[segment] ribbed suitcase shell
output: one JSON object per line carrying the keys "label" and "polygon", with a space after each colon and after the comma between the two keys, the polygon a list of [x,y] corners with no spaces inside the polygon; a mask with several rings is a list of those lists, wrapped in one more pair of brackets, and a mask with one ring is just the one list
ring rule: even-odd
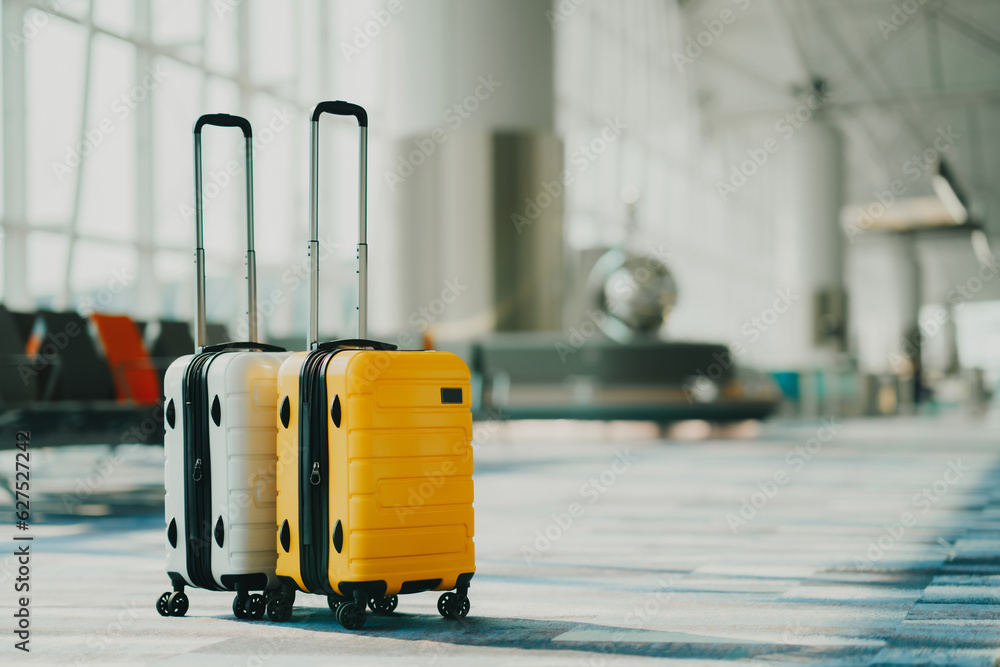
{"label": "ribbed suitcase shell", "polygon": [[[340,521],[343,528],[342,552],[329,548],[328,581],[331,591],[348,598],[358,587],[378,593],[384,581],[384,595],[455,588],[462,574],[466,584],[475,570],[470,393],[469,370],[461,359],[451,353],[351,350],[339,352],[330,360],[326,375],[329,478],[329,527]],[[277,518],[279,536],[277,574],[294,582],[297,588],[309,592],[304,583],[300,563],[299,445],[300,375],[307,353],[292,354],[278,371],[278,415]],[[461,388],[461,403],[442,403],[442,388]],[[339,397],[341,412],[340,427],[333,422],[332,407]],[[286,520],[289,530],[287,551],[281,543],[280,533]],[[288,399],[288,424],[284,426],[280,409]]]}
{"label": "ribbed suitcase shell", "polygon": [[[220,352],[212,359],[208,371],[208,404],[194,408],[209,411],[217,396],[220,405],[218,425],[208,414],[211,490],[211,524],[214,529],[222,521],[222,545],[213,537],[211,544],[211,574],[221,590],[235,590],[235,581],[253,582],[251,590],[273,589],[278,583],[275,573],[276,556],[274,546],[276,456],[275,451],[276,374],[281,363],[290,354],[267,352]],[[176,540],[167,543],[167,572],[181,575],[186,585],[195,585],[190,574],[185,539],[186,532],[184,438],[185,421],[182,388],[186,369],[196,356],[188,355],[173,361],[165,375],[165,409],[168,415],[165,426],[165,515],[167,526],[176,521]]]}

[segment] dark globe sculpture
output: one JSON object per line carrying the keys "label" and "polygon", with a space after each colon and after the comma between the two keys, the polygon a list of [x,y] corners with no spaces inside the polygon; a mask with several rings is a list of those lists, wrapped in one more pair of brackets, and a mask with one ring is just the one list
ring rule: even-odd
{"label": "dark globe sculpture", "polygon": [[622,248],[614,248],[606,253],[596,262],[589,276],[587,288],[592,303],[606,315],[601,324],[602,331],[611,338],[620,342],[627,342],[641,338],[654,338],[671,313],[677,298],[676,282],[668,268],[655,257],[634,253]]}

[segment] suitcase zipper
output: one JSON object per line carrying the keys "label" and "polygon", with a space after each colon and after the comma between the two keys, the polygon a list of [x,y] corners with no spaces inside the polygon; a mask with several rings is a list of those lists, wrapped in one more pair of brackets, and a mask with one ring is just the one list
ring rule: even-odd
{"label": "suitcase zipper", "polygon": [[326,369],[329,361],[336,352],[316,351],[308,356],[304,363],[300,380],[299,485],[300,492],[299,507],[301,543],[300,547],[301,557],[300,569],[303,583],[310,593],[333,593],[328,575],[330,527],[328,514],[329,492],[329,476],[322,472],[329,467],[327,459],[329,443],[325,406],[327,402],[326,379]]}
{"label": "suitcase zipper", "polygon": [[196,355],[187,368],[182,389],[184,409],[184,462],[189,474],[184,485],[185,522],[187,566],[190,583],[194,586],[210,590],[220,590],[212,575],[211,558],[212,525],[211,508],[211,466],[209,436],[208,368],[216,353]]}

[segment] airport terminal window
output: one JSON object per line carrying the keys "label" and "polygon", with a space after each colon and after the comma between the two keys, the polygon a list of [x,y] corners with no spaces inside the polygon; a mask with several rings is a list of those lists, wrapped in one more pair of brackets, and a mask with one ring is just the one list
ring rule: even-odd
{"label": "airport terminal window", "polygon": [[[6,76],[3,94],[23,95],[22,113],[4,113],[5,133],[24,131],[24,145],[4,146],[0,201],[23,200],[23,210],[4,213],[3,283],[4,302],[16,309],[72,309],[123,275],[132,276],[109,309],[134,308],[138,316],[190,317],[192,281],[190,262],[193,237],[191,123],[208,108],[251,114],[258,132],[281,126],[291,112],[298,116],[312,95],[311,81],[303,81],[299,62],[316,60],[315,18],[317,2],[309,0],[286,7],[264,3],[132,0],[28,0],[4,4],[4,30],[21,38],[3,51],[5,69],[22,68],[23,88]],[[257,218],[258,246],[271,250],[258,259],[262,284],[281,272],[298,249],[272,220],[286,222],[301,210],[300,184],[291,181],[299,155],[289,135],[255,147],[268,158],[255,162]],[[210,290],[243,268],[242,244],[219,242],[243,233],[243,180],[241,172],[206,213],[206,241],[217,242],[209,269]],[[226,168],[228,144],[220,132],[206,153],[206,172]],[[248,47],[254,38],[287,45],[264,52]],[[227,157],[243,158],[241,146]],[[231,310],[220,306],[219,318]]]}

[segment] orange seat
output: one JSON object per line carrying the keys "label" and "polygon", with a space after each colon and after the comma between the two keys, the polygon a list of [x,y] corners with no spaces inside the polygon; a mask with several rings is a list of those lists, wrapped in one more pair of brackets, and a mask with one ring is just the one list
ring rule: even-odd
{"label": "orange seat", "polygon": [[93,313],[90,318],[96,329],[97,337],[102,348],[113,378],[117,399],[121,401],[129,400],[141,405],[154,405],[160,400],[161,392],[157,372],[143,341],[138,328],[132,319],[124,315],[112,315]]}

